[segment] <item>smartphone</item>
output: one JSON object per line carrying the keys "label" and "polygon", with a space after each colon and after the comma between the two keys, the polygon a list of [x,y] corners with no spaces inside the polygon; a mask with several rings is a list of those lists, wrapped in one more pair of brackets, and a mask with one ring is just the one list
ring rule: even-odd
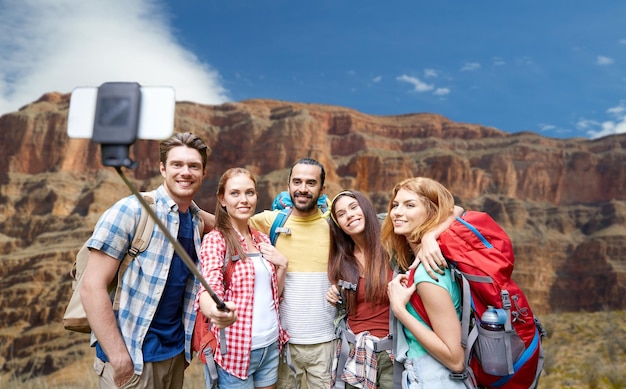
{"label": "smartphone", "polygon": [[[172,136],[174,131],[175,103],[175,92],[173,88],[168,86],[140,86],[140,99],[138,117],[138,125],[137,139],[163,140]],[[92,139],[96,122],[96,108],[98,104],[98,87],[76,87],[71,93],[68,117],[68,137],[73,138],[81,138]],[[120,139],[120,143],[126,143],[126,139]]]}

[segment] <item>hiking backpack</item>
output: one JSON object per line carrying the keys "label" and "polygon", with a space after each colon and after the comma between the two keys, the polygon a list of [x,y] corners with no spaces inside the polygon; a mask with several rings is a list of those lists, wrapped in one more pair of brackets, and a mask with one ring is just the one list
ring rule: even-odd
{"label": "hiking backpack", "polygon": [[[543,366],[543,351],[541,342],[545,332],[539,321],[534,315],[523,292],[511,278],[514,264],[513,247],[507,234],[487,213],[468,211],[460,217],[439,237],[438,242],[451,270],[452,275],[459,283],[462,293],[462,343],[465,348],[465,373],[457,378],[464,380],[468,389],[479,385],[488,388],[525,389],[536,388]],[[419,294],[414,293],[409,301],[423,320],[431,326]],[[491,314],[495,314],[501,331],[491,331],[481,327],[481,319]],[[412,284],[415,269],[408,275]]]}
{"label": "hiking backpack", "polygon": [[[276,196],[272,204],[272,210],[279,210],[268,232],[271,244],[276,247],[276,242],[280,234],[283,233],[289,235],[292,231],[284,226],[292,211],[293,205],[290,195],[288,191],[283,191]],[[288,367],[293,374],[294,384],[293,388],[298,388],[299,386],[296,379],[296,371],[292,361],[289,349],[289,343],[286,344],[287,349],[283,353],[286,357],[285,361]],[[330,204],[327,195],[323,194],[318,198],[317,205],[322,212],[324,217],[328,217]]]}
{"label": "hiking backpack", "polygon": [[[283,191],[276,196],[273,201],[272,206],[272,210],[280,210],[293,207],[291,197],[288,191]],[[317,205],[320,210],[325,214],[329,209],[329,202],[327,194],[322,194],[318,199]]]}
{"label": "hiking backpack", "polygon": [[[90,251],[86,241],[77,254],[74,262],[70,271],[70,276],[72,280],[72,293],[63,317],[64,329],[84,333],[90,333],[91,329],[80,296],[80,290],[87,265],[88,264]],[[131,262],[137,255],[146,250],[151,238],[155,223],[146,211],[140,212],[140,218],[132,241],[124,258],[120,263],[116,277],[107,287],[109,294],[115,289],[113,301],[113,311],[118,310],[120,300],[122,277]],[[142,195],[153,211],[155,208],[154,192],[142,193]]]}
{"label": "hiking backpack", "polygon": [[[335,333],[338,340],[337,349],[335,355],[336,363],[333,367],[331,378],[331,388],[338,389],[344,389],[346,385],[342,377],[347,361],[351,352],[350,344],[356,344],[356,335],[349,327],[348,322],[345,290],[351,290],[356,293],[358,285],[345,280],[339,279],[337,286],[340,297],[340,302],[336,304],[337,310],[337,315],[334,321]],[[384,351],[386,350],[393,351],[394,343],[394,333],[396,330],[396,319],[391,308],[389,311],[389,332],[387,336],[379,340],[372,343],[374,352]],[[403,364],[394,361],[393,365],[394,377],[394,387],[399,387],[401,380],[401,375],[404,368]],[[391,264],[392,278],[395,278],[399,271],[395,258],[393,258]],[[376,215],[379,223],[383,222],[387,214],[385,213],[380,213]]]}
{"label": "hiking backpack", "polygon": [[[275,246],[277,240],[280,233],[290,234],[291,232],[289,228],[285,228],[284,225],[291,213],[293,206],[290,195],[287,191],[283,191],[276,196],[272,204],[272,210],[280,210],[273,222],[269,230],[269,235],[272,246]],[[317,205],[324,215],[326,217],[329,210],[329,204],[327,195],[323,194],[318,199]]]}
{"label": "hiking backpack", "polygon": [[[214,355],[217,345],[217,340],[211,329],[211,324],[209,319],[198,309],[196,316],[192,338],[191,350],[196,353],[201,362],[207,365],[208,371],[207,386],[213,389],[218,387],[218,378],[217,365],[214,359]],[[229,247],[227,250],[222,267],[224,291],[229,289],[233,273],[235,269],[236,263],[241,257],[238,255],[231,255]],[[220,351],[224,356],[227,352],[227,347],[225,331],[220,330]],[[259,230],[251,229],[252,235],[258,242],[262,241]]]}
{"label": "hiking backpack", "polygon": [[[335,334],[338,340],[335,355],[336,364],[333,366],[333,370],[331,376],[331,388],[336,389],[344,389],[346,384],[342,377],[348,359],[352,351],[350,345],[355,345],[357,342],[357,335],[349,327],[348,322],[345,290],[351,290],[356,293],[358,285],[344,280],[339,279],[337,286],[340,296],[340,303],[336,304],[337,310],[337,315],[334,320]],[[389,315],[389,332],[387,336],[371,343],[374,353],[387,350],[391,351],[393,347],[393,333],[394,329],[393,320],[393,312],[390,308]],[[399,369],[403,370],[404,368],[401,364]],[[394,364],[394,373],[397,368]]]}

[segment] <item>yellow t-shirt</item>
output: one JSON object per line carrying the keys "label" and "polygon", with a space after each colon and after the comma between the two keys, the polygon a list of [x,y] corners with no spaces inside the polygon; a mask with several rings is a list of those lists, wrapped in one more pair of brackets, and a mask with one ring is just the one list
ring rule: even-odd
{"label": "yellow t-shirt", "polygon": [[[330,240],[328,222],[320,211],[313,216],[301,217],[290,215],[283,227],[290,230],[289,234],[281,233],[276,242],[276,248],[288,258],[289,262],[286,275],[283,299],[280,305],[281,319],[284,327],[290,335],[290,342],[296,344],[314,344],[326,342],[335,338],[333,321],[337,310],[326,301],[325,295],[330,285],[327,275],[327,268]],[[254,228],[269,235],[269,230],[279,211],[264,211],[251,217],[249,224]]]}

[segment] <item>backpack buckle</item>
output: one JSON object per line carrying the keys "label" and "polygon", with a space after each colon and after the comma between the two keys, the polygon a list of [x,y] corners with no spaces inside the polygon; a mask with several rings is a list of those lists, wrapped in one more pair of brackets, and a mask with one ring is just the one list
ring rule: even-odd
{"label": "backpack buckle", "polygon": [[451,379],[464,381],[465,379],[469,377],[467,370],[462,371],[464,372],[458,373],[450,373],[449,376]]}
{"label": "backpack buckle", "polygon": [[276,233],[292,234],[290,228],[282,227],[278,227],[275,229]]}
{"label": "backpack buckle", "polygon": [[512,305],[509,293],[507,290],[502,290],[501,293],[502,303],[502,307],[506,310],[510,310]]}
{"label": "backpack buckle", "polygon": [[357,291],[357,284],[351,283],[348,281],[343,280],[339,280],[337,285],[345,289],[349,289],[355,291]]}

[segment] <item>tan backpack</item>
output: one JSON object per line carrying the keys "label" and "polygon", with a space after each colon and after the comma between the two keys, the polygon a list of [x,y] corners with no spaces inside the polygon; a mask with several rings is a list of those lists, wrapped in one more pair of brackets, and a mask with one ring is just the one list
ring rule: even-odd
{"label": "tan backpack", "polygon": [[[78,332],[86,333],[90,333],[91,329],[80,296],[80,290],[89,258],[90,251],[85,242],[83,246],[79,251],[70,273],[72,280],[72,294],[63,317],[63,324],[65,329]],[[119,310],[119,304],[121,288],[121,280],[124,273],[132,261],[137,255],[146,250],[149,244],[155,223],[153,219],[149,216],[148,212],[143,211],[140,215],[140,219],[132,242],[124,258],[120,264],[117,275],[108,286],[109,294],[115,287],[115,293],[113,303],[113,311]],[[141,194],[154,212],[155,206],[155,201],[153,192],[145,192]]]}

